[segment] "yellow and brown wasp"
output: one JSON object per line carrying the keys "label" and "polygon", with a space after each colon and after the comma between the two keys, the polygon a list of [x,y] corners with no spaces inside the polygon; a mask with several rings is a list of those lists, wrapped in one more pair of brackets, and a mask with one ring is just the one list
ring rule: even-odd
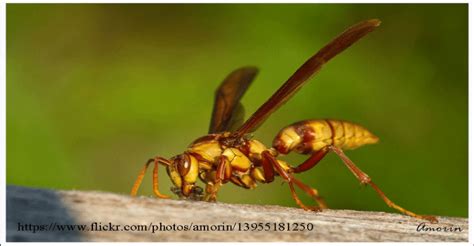
{"label": "yellow and brown wasp", "polygon": [[[251,138],[249,134],[253,132],[276,110],[288,100],[329,60],[375,29],[381,23],[377,18],[360,22],[350,27],[330,42],[309,59],[247,120],[243,123],[243,107],[239,101],[257,74],[257,69],[253,67],[244,67],[236,70],[226,77],[216,92],[214,106],[208,135],[199,138],[192,142],[185,152],[168,159],[158,156],[148,160],[138,176],[130,195],[135,196],[142,181],[148,166],[154,162],[153,179],[153,191],[158,198],[170,198],[158,190],[158,164],[164,165],[174,185],[173,192],[183,198],[211,201],[215,201],[220,187],[229,181],[243,188],[254,189],[258,183],[271,183],[275,176],[280,176],[289,186],[292,197],[302,209],[318,211],[328,207],[315,189],[298,180],[294,175],[311,169],[330,151],[336,153],[347,167],[361,183],[373,187],[387,205],[407,215],[436,222],[436,217],[416,214],[395,204],[372,182],[370,177],[362,171],[345,155],[343,151],[378,142],[379,138],[360,125],[340,120],[307,120],[295,123],[281,130],[273,141],[272,147],[268,148],[259,141]],[[292,151],[311,156],[296,168],[277,158]],[[297,187],[314,199],[319,206],[306,206],[298,197],[294,188]],[[205,190],[196,185],[198,178],[206,184]]]}

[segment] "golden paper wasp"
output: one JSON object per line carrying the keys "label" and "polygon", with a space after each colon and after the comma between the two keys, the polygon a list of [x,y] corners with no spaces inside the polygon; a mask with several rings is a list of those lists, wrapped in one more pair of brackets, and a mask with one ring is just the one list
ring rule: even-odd
{"label": "golden paper wasp", "polygon": [[[387,205],[407,215],[436,222],[436,217],[416,214],[395,204],[372,182],[370,177],[362,171],[345,155],[343,151],[378,142],[378,138],[362,126],[347,121],[326,119],[322,120],[307,120],[295,123],[281,130],[273,141],[272,147],[268,148],[259,141],[251,138],[249,134],[253,132],[276,110],[288,100],[314,75],[332,58],[375,29],[381,23],[377,18],[360,22],[350,27],[330,42],[304,63],[247,121],[243,122],[243,107],[239,101],[257,74],[256,67],[244,67],[236,70],[229,74],[216,91],[213,111],[208,135],[196,139],[184,152],[169,159],[158,156],[148,160],[138,176],[130,195],[135,196],[149,165],[154,162],[153,179],[153,191],[158,198],[170,198],[158,190],[158,168],[160,164],[165,166],[173,185],[172,192],[183,198],[210,201],[215,201],[220,187],[229,182],[244,188],[253,189],[260,183],[271,183],[275,176],[280,176],[289,186],[292,197],[302,209],[318,211],[328,207],[315,189],[297,179],[294,175],[311,169],[329,152],[335,152],[347,167],[361,183],[373,187]],[[277,158],[292,152],[310,155],[307,160],[295,167]],[[306,206],[298,197],[294,188],[297,187],[314,199],[319,206]],[[196,185],[198,178],[206,184],[205,190]]]}

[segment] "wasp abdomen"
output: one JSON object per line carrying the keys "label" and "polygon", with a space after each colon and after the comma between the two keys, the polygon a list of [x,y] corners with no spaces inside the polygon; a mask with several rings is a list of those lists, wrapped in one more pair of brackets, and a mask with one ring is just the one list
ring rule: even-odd
{"label": "wasp abdomen", "polygon": [[333,145],[343,149],[354,149],[366,144],[372,144],[378,142],[378,138],[365,128],[357,124],[340,120],[307,120],[305,121],[297,122],[281,130],[273,141],[273,147],[279,152],[283,154],[287,154],[292,151],[305,154],[317,151],[329,145]]}

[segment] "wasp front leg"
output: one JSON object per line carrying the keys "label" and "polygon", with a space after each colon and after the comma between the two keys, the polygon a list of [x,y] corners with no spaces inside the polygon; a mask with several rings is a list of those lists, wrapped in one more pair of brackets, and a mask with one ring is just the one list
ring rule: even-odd
{"label": "wasp front leg", "polygon": [[215,202],[217,198],[217,194],[224,181],[226,181],[230,175],[231,169],[230,163],[226,156],[220,156],[216,171],[214,173],[213,177],[210,177],[206,184],[206,194],[204,198],[205,201],[211,202]]}

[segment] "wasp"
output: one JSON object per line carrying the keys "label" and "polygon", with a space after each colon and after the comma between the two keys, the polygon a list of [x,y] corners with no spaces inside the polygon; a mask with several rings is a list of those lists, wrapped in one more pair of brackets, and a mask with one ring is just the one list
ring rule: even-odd
{"label": "wasp", "polygon": [[[318,73],[324,64],[379,26],[381,22],[377,19],[371,19],[355,24],[347,29],[311,57],[262,105],[244,123],[243,107],[240,100],[259,71],[254,67],[243,67],[234,71],[226,77],[216,91],[214,105],[208,134],[193,141],[184,152],[169,159],[159,156],[149,159],[140,172],[130,193],[135,197],[149,165],[154,163],[153,178],[153,193],[160,198],[169,198],[169,196],[161,193],[158,186],[158,165],[164,165],[173,185],[172,192],[182,198],[209,201],[216,201],[218,192],[221,186],[229,182],[247,189],[255,189],[258,183],[271,183],[277,175],[289,186],[291,195],[297,205],[306,210],[319,211],[328,207],[316,189],[305,184],[295,177],[296,174],[312,169],[330,152],[337,154],[345,165],[362,184],[371,186],[388,206],[404,214],[433,222],[438,220],[433,216],[416,214],[399,206],[390,200],[375,183],[346,156],[343,150],[355,149],[364,145],[377,143],[379,138],[362,126],[348,121],[331,119],[306,120],[292,124],[281,130],[273,140],[272,147],[268,148],[258,140],[252,138],[250,134],[257,130],[269,116],[286,102],[313,76]],[[291,152],[308,155],[309,158],[297,166],[293,166],[278,158]],[[297,195],[295,188],[298,188],[315,200],[316,205],[311,206],[303,203]],[[206,185],[204,190],[196,184],[199,178]]]}

